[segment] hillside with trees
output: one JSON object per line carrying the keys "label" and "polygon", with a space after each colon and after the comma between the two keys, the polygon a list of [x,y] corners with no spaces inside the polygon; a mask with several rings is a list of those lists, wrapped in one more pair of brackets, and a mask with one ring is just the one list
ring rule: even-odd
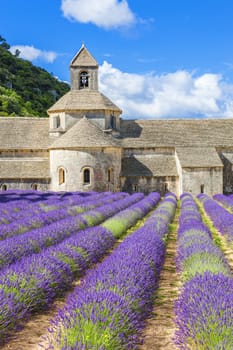
{"label": "hillside with trees", "polygon": [[16,50],[15,54],[13,54],[9,51],[10,47],[6,40],[0,36],[0,116],[29,116],[46,117],[47,115],[46,110],[57,100],[69,90],[69,84],[60,81],[45,70],[35,66],[29,61],[19,58],[20,52]]}

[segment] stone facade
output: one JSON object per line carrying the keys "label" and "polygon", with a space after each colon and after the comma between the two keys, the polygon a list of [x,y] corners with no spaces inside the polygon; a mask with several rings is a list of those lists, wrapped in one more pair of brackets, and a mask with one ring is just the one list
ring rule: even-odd
{"label": "stone facade", "polygon": [[225,149],[225,151],[219,153],[223,164],[224,165],[223,172],[223,176],[224,192],[227,193],[233,193],[233,149]]}
{"label": "stone facade", "polygon": [[212,195],[216,193],[233,193],[233,120],[229,119],[182,120],[124,120],[120,118],[121,110],[111,101],[98,90],[98,63],[83,45],[71,62],[70,68],[71,80],[71,90],[55,103],[48,111],[49,118],[12,118],[0,117],[0,190],[13,189],[17,188],[59,191],[116,191],[141,192],[148,193],[152,191],[158,191],[162,194],[171,191],[179,195],[186,191],[195,194],[202,192]]}
{"label": "stone facade", "polygon": [[[111,190],[115,191],[120,190],[119,177],[120,179],[120,173],[121,155],[119,150],[105,148],[107,149],[100,149],[96,148],[95,150],[91,149],[81,150],[51,150],[50,155],[51,187],[54,191],[76,191],[77,189],[83,191],[106,191]],[[65,172],[65,181],[59,185],[59,169],[63,168]],[[85,170],[90,170],[90,181],[85,182],[84,175]],[[114,168],[114,174],[109,174],[112,170]]]}
{"label": "stone facade", "polygon": [[195,194],[202,193],[207,193],[213,195],[218,193],[222,193],[223,187],[223,175],[222,168],[182,168],[182,186],[183,184],[182,192],[190,192]]}

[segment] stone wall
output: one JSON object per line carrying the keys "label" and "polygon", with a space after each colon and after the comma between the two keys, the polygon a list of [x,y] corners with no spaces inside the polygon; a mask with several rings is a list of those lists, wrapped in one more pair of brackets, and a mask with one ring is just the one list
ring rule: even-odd
{"label": "stone wall", "polygon": [[[84,115],[94,123],[102,129],[105,129],[105,116],[106,112],[103,110],[96,111],[96,110],[91,111],[87,111],[79,110],[81,111],[77,111],[74,113],[66,113],[62,112],[58,113],[50,113],[50,132],[55,132],[57,128],[61,128],[64,132],[68,130],[81,119],[82,119]],[[57,127],[57,121],[59,117],[59,123]]]}
{"label": "stone wall", "polygon": [[182,168],[182,188],[183,192],[190,192],[196,195],[202,192],[207,194],[211,196],[218,193],[222,193],[223,185],[223,172],[222,168],[215,167],[217,168]]}
{"label": "stone wall", "polygon": [[98,90],[98,68],[89,67],[83,68],[77,67],[73,67],[71,66],[70,68],[70,72],[71,88],[75,90],[80,90],[80,73],[83,71],[87,71],[88,73],[88,88],[92,90]]}
{"label": "stone wall", "polygon": [[233,151],[232,153],[228,153],[220,154],[220,156],[224,166],[223,171],[223,191],[225,194],[229,194],[233,193],[233,166],[232,162],[233,158]]}
{"label": "stone wall", "polygon": [[46,179],[1,179],[0,182],[0,191],[9,190],[13,190],[17,189],[24,190],[33,190],[31,189],[42,191],[46,191],[50,190],[50,180]]}
{"label": "stone wall", "polygon": [[183,174],[182,169],[179,158],[178,159],[177,152],[175,152],[175,158],[176,164],[178,175],[179,178],[177,188],[178,186],[177,193],[178,198],[183,192]]}
{"label": "stone wall", "polygon": [[174,193],[178,196],[179,182],[179,178],[174,176],[149,177],[142,176],[138,177],[131,176],[127,177],[121,177],[121,187],[122,191],[129,192],[129,193],[138,192],[142,192],[146,194],[150,193],[151,192],[158,192],[162,195],[169,191]]}
{"label": "stone wall", "polygon": [[174,155],[175,153],[175,148],[173,147],[150,147],[132,148],[128,148],[130,147],[123,149],[124,155],[125,157],[129,156],[146,155],[155,155],[153,154],[162,155]]}
{"label": "stone wall", "polygon": [[119,117],[120,113],[114,112],[110,110],[90,110],[86,111],[80,110],[76,110],[78,111],[72,113],[68,112],[60,112],[50,113],[50,132],[54,132],[58,129],[62,129],[64,131],[68,130],[81,119],[82,119],[84,115],[93,123],[102,129],[111,129],[111,124],[110,120],[112,115],[114,116],[115,120],[115,128],[119,133],[120,127],[120,121]]}
{"label": "stone wall", "polygon": [[[51,150],[50,155],[51,186],[51,190],[56,191],[106,191],[108,190],[119,191],[120,188],[119,177],[121,169],[121,151],[118,149],[107,148],[109,149],[81,150]],[[59,168],[63,168],[65,172],[65,183],[59,184]],[[90,183],[84,183],[84,170],[89,168],[90,174]],[[108,169],[112,169],[113,173],[110,181],[108,181]]]}

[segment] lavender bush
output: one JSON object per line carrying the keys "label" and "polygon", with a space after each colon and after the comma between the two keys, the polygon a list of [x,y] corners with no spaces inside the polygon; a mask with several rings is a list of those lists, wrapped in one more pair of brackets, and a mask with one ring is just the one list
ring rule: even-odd
{"label": "lavender bush", "polygon": [[207,271],[202,275],[198,274],[184,285],[182,292],[176,304],[176,323],[178,327],[177,335],[177,344],[179,348],[185,350],[189,349],[212,350],[233,350],[233,278],[226,276],[221,273],[217,274],[213,274]]}
{"label": "lavender bush", "polygon": [[87,196],[83,196],[83,193],[78,192],[68,193],[66,196],[55,193],[39,192],[35,194],[33,191],[34,200],[31,198],[32,194],[30,191],[22,191],[18,190],[16,191],[7,191],[0,194],[0,228],[2,227],[1,224],[7,224],[20,219],[33,216],[39,214],[53,210],[57,210],[68,206],[75,205],[79,204],[89,199],[93,196],[100,196],[100,193],[96,194],[92,193]]}
{"label": "lavender bush", "polygon": [[86,227],[96,225],[117,212],[138,201],[144,197],[143,194],[135,194],[116,201],[116,199],[121,197],[121,194],[117,193],[112,195],[111,198],[106,197],[106,202],[110,202],[111,199],[111,204],[106,204],[90,211],[78,215],[74,217],[69,217],[41,228],[35,229],[20,235],[0,241],[0,268],[1,268],[15,262],[25,256],[35,253],[39,253],[44,247],[48,247],[56,244],[68,237],[73,233]]}
{"label": "lavender bush", "polygon": [[154,192],[150,194],[149,194],[146,201],[141,201],[140,206],[136,203],[129,208],[126,209],[120,212],[119,214],[115,215],[107,220],[102,224],[102,226],[111,231],[116,238],[117,238],[122,235],[126,228],[128,228],[137,220],[141,218],[147,214],[149,210],[159,202],[160,197],[159,193]]}
{"label": "lavender bush", "polygon": [[[0,338],[4,340],[9,333],[16,328],[19,323],[25,316],[29,316],[31,312],[42,308],[48,306],[55,297],[63,292],[71,283],[75,277],[81,276],[90,265],[97,262],[113,245],[116,240],[111,232],[100,226],[81,231],[54,247],[42,250],[40,254],[34,255],[24,258],[19,262],[10,266],[1,272],[0,277]],[[134,223],[129,216],[129,221],[133,224],[141,217],[154,207],[159,199],[159,195],[155,193],[139,201],[137,205],[132,205],[134,211],[138,213],[138,216],[134,218]],[[148,208],[143,212],[140,208]],[[128,225],[125,221],[125,231]]]}
{"label": "lavender bush", "polygon": [[233,211],[233,198],[231,196],[227,196],[223,194],[216,194],[213,196],[214,200],[215,200],[224,206],[228,209],[232,211]]}
{"label": "lavender bush", "polygon": [[139,335],[144,323],[145,318],[150,314],[153,304],[153,296],[158,283],[159,274],[164,260],[165,250],[164,236],[168,230],[168,226],[174,215],[176,206],[175,195],[169,194],[149,218],[142,227],[125,239],[112,254],[94,269],[90,271],[81,283],[68,298],[65,308],[59,312],[53,323],[49,349],[93,349],[97,350],[118,349],[135,349],[139,342]]}
{"label": "lavender bush", "polygon": [[[46,212],[41,212],[37,214],[33,210],[33,214],[28,215],[24,217],[9,224],[0,226],[0,240],[19,234],[29,231],[34,228],[37,228],[48,225],[54,222],[61,220],[70,216],[74,216],[80,213],[93,209],[97,207],[105,204],[109,201],[112,202],[113,198],[117,200],[126,196],[122,193],[113,196],[112,194],[108,195],[106,193],[102,193],[85,198],[88,198],[81,201],[79,199],[79,205],[75,204],[71,206],[68,206]],[[27,212],[32,213],[28,209]]]}
{"label": "lavender bush", "polygon": [[198,198],[202,204],[207,214],[210,218],[214,225],[222,235],[226,236],[229,242],[233,242],[233,214],[231,214],[214,200],[204,194],[200,194]]}
{"label": "lavender bush", "polygon": [[197,206],[192,196],[188,194],[184,194],[181,199],[181,213],[179,222],[178,241],[176,264],[184,283],[179,297],[175,304],[176,323],[177,327],[176,336],[175,340],[178,348],[185,350],[198,349],[204,350],[217,349],[229,350],[233,348],[233,323],[232,319],[233,313],[233,281],[230,269],[221,251],[214,244],[210,232],[202,222]]}

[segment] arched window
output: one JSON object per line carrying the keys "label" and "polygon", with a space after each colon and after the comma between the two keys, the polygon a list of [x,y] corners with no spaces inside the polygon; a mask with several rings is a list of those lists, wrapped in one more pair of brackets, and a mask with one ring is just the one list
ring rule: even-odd
{"label": "arched window", "polygon": [[58,175],[59,179],[59,185],[66,183],[65,182],[65,170],[63,168],[59,168],[59,174],[58,172],[59,177]]}
{"label": "arched window", "polygon": [[113,180],[113,168],[109,168],[108,171],[108,182],[112,182]]}
{"label": "arched window", "polygon": [[88,87],[88,73],[85,71],[84,71],[80,73],[80,87],[81,89],[84,88]]}
{"label": "arched window", "polygon": [[84,168],[83,175],[83,180],[84,184],[90,184],[90,169],[86,168],[85,170]]}
{"label": "arched window", "polygon": [[33,189],[34,190],[38,190],[38,184],[34,183],[31,185],[32,190]]}
{"label": "arched window", "polygon": [[7,189],[7,185],[6,184],[2,184],[1,189],[2,191],[6,191]]}

